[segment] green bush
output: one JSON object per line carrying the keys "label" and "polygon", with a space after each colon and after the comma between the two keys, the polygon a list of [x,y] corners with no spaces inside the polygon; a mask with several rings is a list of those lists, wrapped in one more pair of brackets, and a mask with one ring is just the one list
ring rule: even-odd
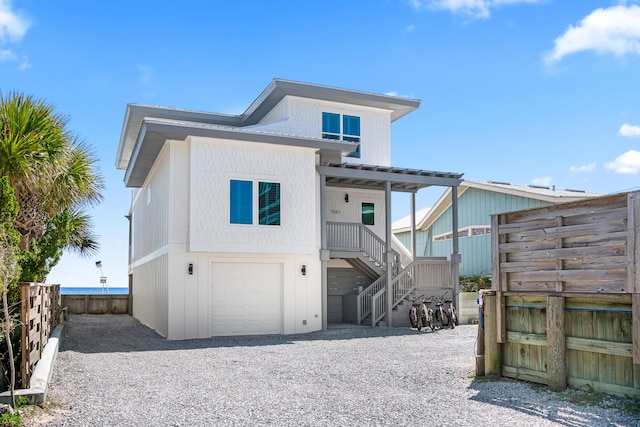
{"label": "green bush", "polygon": [[20,415],[16,413],[14,414],[7,413],[3,413],[0,417],[0,427],[19,427],[23,424],[22,423]]}
{"label": "green bush", "polygon": [[459,283],[461,292],[476,292],[482,289],[490,289],[492,285],[492,281],[491,275],[476,275],[470,276],[460,277]]}

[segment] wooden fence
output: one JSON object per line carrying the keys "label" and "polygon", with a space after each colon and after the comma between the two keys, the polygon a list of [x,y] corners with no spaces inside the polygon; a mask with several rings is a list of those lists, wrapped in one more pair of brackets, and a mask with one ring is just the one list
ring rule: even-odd
{"label": "wooden fence", "polygon": [[632,192],[542,208],[492,215],[492,256],[493,289],[484,296],[484,319],[479,338],[478,373],[510,377],[546,384],[555,391],[569,386],[622,395],[640,396],[640,192]]}
{"label": "wooden fence", "polygon": [[22,338],[21,342],[22,356],[20,368],[23,386],[29,384],[29,380],[35,366],[42,356],[42,352],[52,332],[59,322],[60,318],[59,292],[60,286],[31,283],[20,283],[22,307],[21,312]]}
{"label": "wooden fence", "polygon": [[69,313],[78,314],[129,314],[129,295],[124,294],[110,295],[95,295],[62,295],[61,299],[62,303],[62,307],[66,307]]}

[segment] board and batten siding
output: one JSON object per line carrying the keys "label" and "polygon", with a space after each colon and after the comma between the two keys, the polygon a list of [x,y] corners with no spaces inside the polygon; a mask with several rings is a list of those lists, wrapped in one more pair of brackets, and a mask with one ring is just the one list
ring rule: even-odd
{"label": "board and batten siding", "polygon": [[[490,225],[492,214],[546,206],[550,203],[535,199],[484,190],[473,188],[468,188],[458,197],[458,225],[460,229],[470,226]],[[459,239],[459,248],[461,256],[460,276],[491,274],[491,246],[490,235],[479,235],[481,236],[464,237]],[[416,230],[416,249],[419,256],[450,256],[452,249],[452,240],[446,240],[434,242],[433,237],[445,233],[451,232],[451,207],[448,207],[438,219],[426,230]],[[410,232],[404,232],[396,235],[407,248],[411,248]]]}
{"label": "board and batten siding", "polygon": [[168,274],[169,256],[168,252],[169,236],[169,215],[172,195],[171,186],[171,169],[169,160],[171,156],[171,142],[167,142],[160,153],[149,175],[142,188],[134,191],[131,214],[133,238],[133,244],[130,265],[130,271],[133,276],[134,283],[132,296],[133,300],[133,315],[142,323],[152,328],[165,337],[168,332],[169,279]]}

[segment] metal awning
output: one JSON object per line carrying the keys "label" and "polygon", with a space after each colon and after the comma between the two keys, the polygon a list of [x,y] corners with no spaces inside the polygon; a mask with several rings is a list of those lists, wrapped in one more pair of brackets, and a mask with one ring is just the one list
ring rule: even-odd
{"label": "metal awning", "polygon": [[420,189],[432,186],[444,186],[449,187],[458,186],[462,181],[463,174],[459,173],[431,171],[396,167],[342,163],[334,164],[329,164],[317,166],[318,173],[326,178],[326,186],[370,189],[368,190],[385,190],[387,181],[391,183],[391,191],[408,192],[416,192]]}

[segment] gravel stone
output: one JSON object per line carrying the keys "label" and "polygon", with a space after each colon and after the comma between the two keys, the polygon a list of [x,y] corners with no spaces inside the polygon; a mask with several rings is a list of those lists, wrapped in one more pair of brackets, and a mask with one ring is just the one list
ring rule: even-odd
{"label": "gravel stone", "polygon": [[298,335],[215,338],[169,342],[128,315],[71,315],[67,323],[49,388],[47,408],[24,418],[24,426],[391,426],[428,425],[477,426],[640,426],[640,421],[619,410],[620,399],[605,399],[596,404],[579,403],[583,392],[573,390],[555,393],[543,387],[505,379],[496,381],[474,380],[477,325],[462,325],[453,330],[423,331],[401,328],[352,326]]}

